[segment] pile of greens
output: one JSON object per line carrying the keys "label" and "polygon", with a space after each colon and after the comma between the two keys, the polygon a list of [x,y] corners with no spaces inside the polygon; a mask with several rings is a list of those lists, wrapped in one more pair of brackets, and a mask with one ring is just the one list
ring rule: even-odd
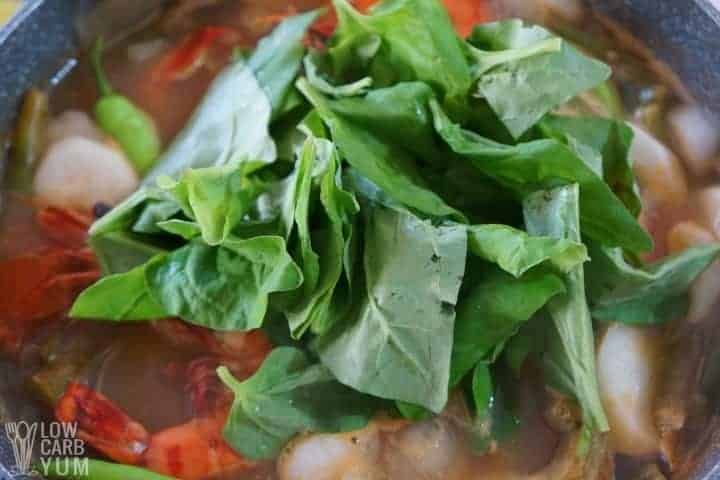
{"label": "pile of greens", "polygon": [[128,322],[174,317],[221,332],[265,328],[278,345],[254,376],[239,382],[223,367],[218,374],[236,396],[224,435],[238,451],[250,458],[273,458],[289,438],[301,431],[344,431],[361,427],[380,410],[416,419],[442,411],[453,388],[467,393],[479,425],[492,415],[501,387],[529,354],[540,358],[548,384],[575,398],[582,407],[586,437],[609,429],[599,398],[595,372],[593,320],[655,325],[681,316],[687,307],[687,286],[718,254],[718,246],[700,247],[647,267],[636,260],[653,242],[637,221],[640,202],[628,155],[633,132],[621,120],[559,116],[551,113],[581,93],[605,84],[611,69],[544,29],[515,19],[477,26],[468,39],[460,39],[438,0],[386,0],[363,16],[345,0],[334,0],[340,25],[324,49],[307,52],[302,41],[318,11],[286,19],[246,58],[236,59],[214,82],[192,118],[149,173],[142,189],[92,226],[91,243],[107,275],[77,298],[72,317]]}

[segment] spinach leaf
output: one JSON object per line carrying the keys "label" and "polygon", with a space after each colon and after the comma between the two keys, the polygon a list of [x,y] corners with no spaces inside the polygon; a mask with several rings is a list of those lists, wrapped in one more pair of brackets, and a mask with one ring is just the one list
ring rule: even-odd
{"label": "spinach leaf", "polygon": [[[168,312],[159,303],[155,301],[150,293],[146,278],[147,265],[142,265],[123,273],[106,276],[82,292],[75,301],[69,314],[73,318],[93,319],[117,321],[131,321],[161,319],[169,316]],[[149,262],[162,261],[164,255],[159,255]]]}
{"label": "spinach leaf", "polygon": [[439,217],[449,216],[463,220],[462,214],[446,204],[440,197],[424,186],[411,157],[401,149],[383,141],[367,130],[352,123],[335,114],[328,104],[326,99],[313,89],[305,80],[301,78],[298,87],[315,107],[325,123],[329,126],[333,139],[341,153],[353,167],[398,201],[413,209],[428,215]]}
{"label": "spinach leaf", "polygon": [[[461,40],[457,36],[447,12],[442,4],[436,0],[396,0],[384,2],[372,10],[370,15],[362,15],[353,8],[347,0],[333,0],[340,24],[331,44],[330,54],[337,64],[347,65],[358,62],[355,58],[348,59],[348,52],[367,52],[368,48],[376,51],[374,61],[383,63],[384,72],[391,73],[396,81],[420,80],[431,85],[453,102],[462,103],[471,86],[471,74]],[[373,44],[372,38],[380,39],[381,45]]]}
{"label": "spinach leaf", "polygon": [[[323,255],[315,256],[313,288],[305,288],[305,295],[301,302],[286,313],[294,337],[299,338],[309,327],[317,334],[325,333],[342,314],[337,308],[340,303],[349,303],[349,298],[341,302],[335,297],[341,293],[338,287],[345,266],[344,261],[350,247],[353,228],[353,217],[358,213],[360,208],[354,196],[342,188],[342,180],[341,165],[333,144],[325,140],[309,138],[301,156],[300,164],[318,154],[328,157],[322,162],[326,167],[321,177],[320,194],[320,202],[323,208],[322,223],[314,235],[314,239]],[[312,254],[305,252],[302,257],[312,259]],[[308,277],[307,267],[303,265],[306,281]],[[301,234],[301,247],[304,253],[308,248],[302,246],[302,232]],[[310,232],[306,231],[308,242]],[[314,143],[320,149],[315,150]],[[311,263],[304,260],[305,265]]]}
{"label": "spinach leaf", "polygon": [[548,136],[564,142],[579,156],[589,164],[598,164],[600,173],[608,184],[633,215],[637,216],[642,206],[638,188],[632,168],[629,151],[634,135],[632,129],[624,122],[620,120],[611,120],[594,117],[573,117],[554,115],[548,115],[540,124],[540,129]]}
{"label": "spinach leaf", "polygon": [[383,398],[402,401],[425,407],[435,412],[441,411],[447,400],[452,336],[457,298],[464,273],[467,247],[467,235],[462,225],[435,226],[408,213],[376,206],[366,211],[364,255],[364,288],[357,288],[354,309],[348,317],[327,334],[319,338],[315,346],[322,361],[341,382],[359,391]]}
{"label": "spinach leaf", "polygon": [[269,133],[269,127],[272,110],[271,103],[257,79],[251,67],[239,61],[228,67],[216,77],[202,101],[183,130],[179,133],[143,181],[143,185],[152,185],[160,175],[166,175],[176,179],[185,169],[246,163],[256,166],[273,162],[276,157],[276,147]]}
{"label": "spinach leaf", "polygon": [[441,157],[439,149],[434,140],[435,136],[431,114],[428,105],[429,100],[435,96],[432,90],[427,84],[419,82],[404,82],[390,87],[372,90],[362,98],[345,98],[334,100],[326,100],[326,104],[336,115],[357,126],[366,129],[387,142],[401,147],[405,150],[423,158]]}
{"label": "spinach leaf", "polygon": [[451,365],[450,385],[454,386],[481,361],[493,362],[505,344],[518,330],[522,324],[526,322],[553,297],[566,291],[563,281],[557,276],[540,269],[534,269],[517,278],[494,267],[489,268],[480,276],[481,280],[470,292],[462,297],[458,304],[455,326]]}
{"label": "spinach leaf", "polygon": [[260,236],[248,239],[228,239],[219,247],[212,247],[196,240],[169,254],[160,261],[152,262],[147,266],[146,279],[153,298],[172,316],[177,316],[190,323],[216,330],[228,331],[249,330],[260,327],[264,319],[270,294],[294,290],[302,284],[302,273],[287,252],[285,242],[280,236]]}
{"label": "spinach leaf", "polygon": [[197,222],[204,241],[209,245],[218,245],[224,242],[253,206],[256,199],[266,188],[260,181],[248,178],[244,166],[226,165],[225,166],[186,170],[177,182],[167,177],[161,177],[157,180],[162,189],[170,193],[187,218]]}
{"label": "spinach leaf", "polygon": [[89,237],[89,242],[102,269],[103,273],[107,275],[126,272],[146,262],[156,255],[168,252],[167,248],[158,245],[145,235],[141,235],[119,231],[102,235]]}
{"label": "spinach leaf", "polygon": [[649,250],[653,241],[619,199],[615,196],[606,183],[566,146],[555,140],[539,140],[510,146],[491,141],[472,132],[464,130],[458,125],[451,122],[436,102],[431,101],[437,131],[456,153],[464,156],[479,170],[523,198],[535,191],[566,184],[578,183],[581,197],[580,216],[584,234],[600,243],[610,246],[620,246],[634,252]]}
{"label": "spinach leaf", "polygon": [[[486,71],[479,77],[476,95],[486,100],[514,137],[518,138],[550,111],[570,100],[580,93],[598,86],[607,80],[611,73],[610,68],[601,62],[584,56],[566,42],[541,27],[524,25],[521,20],[512,19],[476,26],[468,40],[473,46],[486,51],[484,56],[474,55],[484,62],[480,64]],[[492,67],[487,61],[487,53],[517,50],[517,56],[523,49],[535,50],[539,54],[526,56]],[[552,41],[561,43],[559,48]]]}
{"label": "spinach leaf", "polygon": [[281,347],[273,350],[253,376],[242,382],[235,379],[226,367],[218,368],[218,376],[234,392],[235,398],[223,435],[230,445],[245,457],[253,460],[274,458],[294,435],[304,432],[340,432],[360,429],[366,425],[374,413],[378,402],[339,383],[325,366],[312,363],[302,351],[291,347]]}
{"label": "spinach leaf", "polygon": [[373,81],[371,77],[365,77],[352,83],[341,85],[334,85],[325,79],[315,63],[315,60],[309,55],[304,58],[304,69],[309,83],[316,89],[324,94],[336,97],[348,97],[360,95],[364,95],[372,85]]}
{"label": "spinach leaf", "polygon": [[[567,293],[553,299],[548,303],[547,308],[554,322],[557,334],[557,342],[560,347],[551,353],[553,363],[559,366],[571,383],[572,391],[582,407],[586,434],[597,431],[604,432],[609,429],[598,391],[592,321],[586,300],[583,265],[579,265],[566,275]],[[531,234],[563,238],[577,242],[581,241],[579,216],[580,192],[577,184],[532,194],[525,200],[524,207],[527,231]]]}
{"label": "spinach leaf", "polygon": [[307,31],[321,13],[318,9],[289,17],[285,19],[267,36],[260,40],[254,52],[248,60],[248,66],[255,74],[257,81],[264,91],[271,104],[273,120],[280,114],[294,83],[301,66],[301,62],[305,52],[303,40]]}
{"label": "spinach leaf", "polygon": [[683,317],[687,314],[688,302],[688,291],[693,281],[717,258],[720,251],[720,244],[691,248],[679,254],[640,268],[630,265],[624,258],[620,249],[608,249],[595,246],[591,247],[592,261],[587,268],[587,278],[588,290],[591,300],[593,317],[599,320],[620,322],[631,324],[657,324]]}
{"label": "spinach leaf", "polygon": [[468,236],[469,248],[471,252],[489,262],[496,263],[500,268],[514,276],[519,277],[532,268],[546,262],[561,272],[566,272],[588,260],[586,247],[581,243],[570,241],[566,239],[558,239],[546,237],[534,237],[520,230],[505,225],[489,224],[468,227]]}

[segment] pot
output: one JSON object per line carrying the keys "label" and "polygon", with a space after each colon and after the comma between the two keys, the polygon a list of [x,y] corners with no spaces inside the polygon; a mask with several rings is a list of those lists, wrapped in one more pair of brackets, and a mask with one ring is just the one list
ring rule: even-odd
{"label": "pot", "polygon": [[[83,39],[95,37],[101,29],[106,36],[140,26],[165,4],[168,0],[147,0],[136,2],[132,10],[127,8],[134,3],[123,0],[104,0],[101,12],[96,11],[97,2],[92,0],[26,0],[17,14],[0,32],[0,137],[12,126],[23,92],[33,85],[58,83],[75,65],[74,53]],[[588,4],[611,29],[616,25],[622,26],[651,50],[655,57],[666,63],[679,78],[678,85],[683,94],[705,106],[713,115],[720,115],[720,11],[708,0],[588,0]],[[695,445],[678,477],[690,480],[705,480],[720,479],[720,420],[707,423],[693,432]],[[37,418],[37,410],[17,393],[15,367],[0,362],[0,423],[19,418],[29,420]],[[720,374],[708,367],[702,374],[710,403],[720,410]],[[14,465],[13,454],[4,434],[0,431],[0,479],[13,479],[9,468]],[[720,364],[720,332],[708,331],[702,336],[710,350],[719,354],[711,355],[707,365]]]}

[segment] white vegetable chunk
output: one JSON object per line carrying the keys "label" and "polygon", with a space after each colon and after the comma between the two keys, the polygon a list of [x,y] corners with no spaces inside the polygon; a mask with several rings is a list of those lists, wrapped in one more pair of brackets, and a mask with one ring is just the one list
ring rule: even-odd
{"label": "white vegetable chunk", "polygon": [[711,172],[716,166],[715,157],[720,147],[720,126],[716,125],[706,112],[697,106],[686,105],[674,109],[668,116],[668,127],[673,140],[673,147],[685,161],[690,171],[697,176],[701,176]]}
{"label": "white vegetable chunk", "polygon": [[356,480],[380,478],[379,469],[381,446],[380,431],[372,424],[360,431],[338,434],[312,434],[299,437],[289,444],[278,459],[278,476],[280,480]]}
{"label": "white vegetable chunk", "polygon": [[676,156],[664,145],[658,140],[640,127],[630,124],[635,134],[629,153],[638,182],[644,194],[649,194],[653,200],[662,204],[675,206],[684,205],[688,198],[688,185],[686,175],[683,166]]}
{"label": "white vegetable chunk", "polygon": [[659,449],[660,441],[653,417],[653,403],[656,395],[658,370],[657,340],[655,334],[650,330],[613,323],[608,329],[600,344],[598,351],[598,376],[601,396],[611,429],[611,443],[618,453],[630,455],[643,455],[656,453]]}
{"label": "white vegetable chunk", "polygon": [[714,308],[720,299],[720,261],[715,261],[694,282],[690,290],[690,305],[688,317],[688,321],[696,323],[708,318]]}
{"label": "white vegetable chunk", "polygon": [[116,204],[128,196],[138,188],[139,184],[138,176],[123,154],[107,145],[81,137],[76,136],[67,138],[51,146],[39,166],[34,179],[34,192],[41,202],[57,206],[87,210],[100,202],[112,205]]}
{"label": "white vegetable chunk", "polygon": [[51,120],[48,126],[47,139],[48,145],[52,145],[67,138],[74,137],[80,137],[99,142],[103,142],[105,135],[87,114],[81,111],[73,110],[68,110]]}

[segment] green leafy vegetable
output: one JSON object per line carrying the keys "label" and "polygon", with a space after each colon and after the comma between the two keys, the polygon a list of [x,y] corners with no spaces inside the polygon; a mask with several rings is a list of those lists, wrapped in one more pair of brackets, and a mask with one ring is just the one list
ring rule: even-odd
{"label": "green leafy vegetable", "polygon": [[167,255],[162,261],[152,262],[147,267],[146,278],[153,297],[172,316],[177,316],[188,322],[216,330],[231,331],[256,329],[263,324],[270,293],[294,290],[302,284],[302,273],[287,252],[284,240],[280,237],[260,236],[245,240],[229,239],[220,247],[211,247],[196,241]]}
{"label": "green leafy vegetable", "polygon": [[[437,0],[400,0],[385,2],[373,9],[370,15],[362,15],[353,8],[347,0],[333,0],[338,15],[339,25],[331,43],[330,54],[337,65],[350,65],[363,62],[363,56],[367,57],[368,44],[375,54],[373,60],[376,64],[380,63],[384,72],[393,76],[395,81],[420,80],[435,88],[453,102],[462,102],[471,86],[471,74],[461,40],[457,36],[447,12]],[[373,39],[380,39],[380,45],[374,44]],[[373,77],[379,76],[376,68]]]}
{"label": "green leafy vegetable", "polygon": [[305,54],[303,40],[308,29],[320,14],[320,10],[313,10],[299,15],[291,16],[285,19],[267,36],[260,40],[255,50],[248,60],[248,67],[254,72],[258,82],[269,99],[272,109],[272,117],[274,118],[280,113],[291,92],[303,58]]}
{"label": "green leafy vegetable", "polygon": [[[320,155],[326,157],[318,163],[326,167],[321,171],[320,202],[324,212],[322,226],[316,233],[315,240],[324,255],[319,256],[313,252],[310,243],[310,233],[307,224],[307,212],[300,212],[300,217],[306,219],[298,223],[305,278],[305,293],[302,301],[286,313],[294,336],[299,338],[309,327],[316,333],[325,333],[340,316],[343,308],[338,309],[338,302],[333,302],[333,298],[339,294],[338,284],[341,280],[344,264],[352,238],[353,218],[358,212],[360,208],[354,196],[343,189],[339,158],[333,145],[326,140],[309,138],[301,154],[298,173],[302,170],[303,163]],[[308,272],[312,268],[313,281],[308,281]],[[302,210],[308,210],[306,205]]]}
{"label": "green leafy vegetable", "polygon": [[635,180],[629,155],[629,151],[634,135],[632,129],[624,122],[620,120],[609,120],[601,118],[579,117],[572,117],[549,115],[540,123],[540,127],[547,135],[564,142],[589,165],[597,164],[600,174],[633,215],[638,215],[641,208],[641,201],[637,184]]}
{"label": "green leafy vegetable", "polygon": [[[79,318],[120,321],[152,320],[168,317],[168,312],[157,302],[153,298],[146,277],[147,265],[142,265],[123,273],[107,276],[84,291],[76,300],[69,314],[72,318]],[[162,261],[163,256],[157,256],[153,261]]]}
{"label": "green leafy vegetable", "polygon": [[530,269],[545,262],[562,272],[566,272],[588,260],[587,249],[582,243],[546,237],[533,237],[522,231],[505,225],[495,225],[489,224],[468,227],[468,234],[469,248],[471,252],[487,261],[497,264],[500,268],[516,277],[520,277]]}
{"label": "green leafy vegetable", "polygon": [[319,338],[316,347],[322,361],[340,381],[362,392],[383,398],[407,402],[439,412],[447,401],[451,347],[456,301],[464,273],[467,236],[462,226],[435,226],[410,214],[381,207],[372,207],[365,215],[364,288],[357,288],[355,306],[351,315],[328,334]]}
{"label": "green leafy vegetable", "polygon": [[720,244],[691,248],[677,255],[659,261],[642,268],[633,267],[623,257],[622,252],[617,249],[606,249],[595,246],[592,250],[592,261],[588,267],[587,275],[588,290],[591,300],[593,317],[599,320],[621,322],[631,324],[657,324],[683,317],[687,314],[688,302],[688,291],[693,281],[717,258],[720,251]]}
{"label": "green leafy vegetable", "polygon": [[412,158],[401,149],[384,142],[367,130],[345,120],[333,112],[325,99],[302,79],[297,86],[315,107],[325,123],[329,126],[333,139],[342,154],[352,166],[397,200],[414,209],[425,214],[440,217],[448,216],[463,219],[463,215],[449,206],[437,195],[425,186],[416,169]]}
{"label": "green leafy vegetable", "polygon": [[282,347],[274,349],[253,376],[242,382],[237,381],[225,366],[217,371],[221,379],[234,393],[235,399],[224,430],[224,437],[238,452],[251,459],[265,459],[274,458],[288,440],[298,433],[309,431],[318,432],[339,432],[359,429],[366,425],[375,411],[378,401],[352,390],[337,381],[325,366],[312,363],[302,351],[291,347]]}
{"label": "green leafy vegetable", "polygon": [[[554,322],[560,348],[554,351],[552,362],[560,367],[570,381],[572,392],[577,398],[583,410],[584,424],[587,438],[594,432],[604,432],[609,429],[598,391],[595,363],[595,354],[592,321],[585,296],[584,269],[581,264],[566,275],[567,293],[551,300],[548,304],[547,308]],[[531,195],[525,200],[524,207],[527,231],[531,234],[563,238],[573,241],[581,241],[579,215],[580,192],[577,184],[548,191],[541,191]]]}
{"label": "green leafy vegetable", "polygon": [[372,85],[373,81],[371,77],[366,77],[351,83],[343,85],[334,85],[324,78],[315,63],[311,56],[305,56],[304,63],[305,73],[310,84],[316,89],[324,94],[336,97],[347,97],[365,94]]}
{"label": "green leafy vegetable", "polygon": [[431,101],[437,131],[456,153],[464,156],[478,169],[513,191],[522,198],[535,191],[559,185],[575,183],[579,184],[581,198],[580,215],[584,234],[600,243],[610,246],[621,246],[635,252],[651,249],[652,241],[633,216],[613,193],[607,184],[567,147],[556,140],[541,140],[510,146],[488,140],[451,122],[436,103]]}
{"label": "green leafy vegetable", "polygon": [[271,103],[257,79],[252,68],[240,61],[229,66],[216,77],[202,101],[193,114],[188,123],[158,160],[156,165],[145,178],[144,185],[152,185],[158,177],[164,175],[176,178],[186,169],[247,163],[255,167],[273,162],[276,157],[276,147],[269,133],[269,127],[272,110]]}
{"label": "green leafy vegetable", "polygon": [[186,170],[178,181],[163,176],[158,179],[160,186],[166,191],[170,193],[188,218],[198,223],[205,243],[212,245],[218,245],[224,242],[253,206],[258,195],[264,191],[265,187],[261,182],[248,178],[243,165],[224,165],[226,166]]}
{"label": "green leafy vegetable", "polygon": [[557,276],[542,270],[531,270],[518,279],[493,267],[486,269],[480,277],[480,283],[461,299],[458,305],[451,364],[450,386],[454,386],[481,361],[491,362],[495,360],[507,341],[516,333],[522,324],[528,320],[553,297],[566,291],[563,281]]}
{"label": "green leafy vegetable", "polygon": [[[598,86],[607,80],[612,72],[608,66],[596,60],[585,57],[564,41],[539,26],[527,26],[520,20],[512,19],[476,26],[468,40],[473,46],[483,50],[483,55],[475,54],[480,63],[480,70],[484,72],[478,80],[477,95],[486,100],[513,136],[518,138],[550,111],[570,100],[580,93]],[[514,49],[519,58],[501,63],[493,68],[492,62],[488,62],[489,52],[502,52],[509,57]]]}

